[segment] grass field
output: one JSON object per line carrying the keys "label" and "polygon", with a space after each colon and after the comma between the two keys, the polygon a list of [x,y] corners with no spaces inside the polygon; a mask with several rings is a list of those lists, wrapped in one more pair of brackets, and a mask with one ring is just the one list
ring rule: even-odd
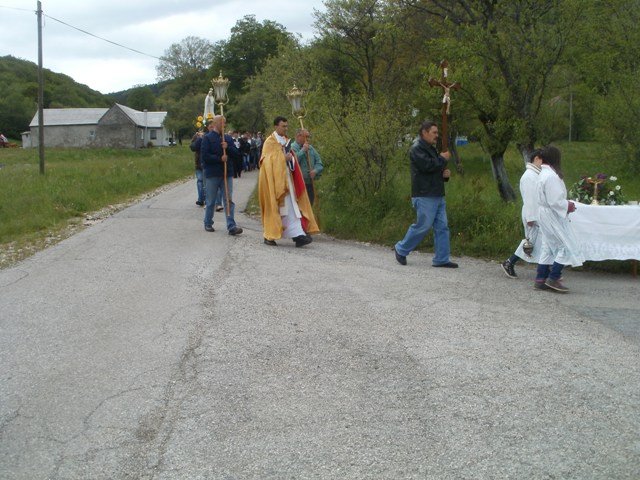
{"label": "grass field", "polygon": [[48,149],[45,153],[45,175],[39,173],[38,149],[0,149],[0,267],[5,266],[47,245],[68,235],[69,227],[78,227],[87,213],[98,211],[112,205],[126,202],[141,194],[193,174],[193,153],[185,147],[135,150],[96,149]]}

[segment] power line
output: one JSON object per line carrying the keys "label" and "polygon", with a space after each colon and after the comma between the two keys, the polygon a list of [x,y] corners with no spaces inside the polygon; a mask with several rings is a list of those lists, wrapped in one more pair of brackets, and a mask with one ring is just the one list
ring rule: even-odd
{"label": "power line", "polygon": [[4,5],[0,5],[0,9],[1,8],[20,11],[35,12],[33,9],[27,9],[23,8],[6,6]]}
{"label": "power line", "polygon": [[[132,48],[104,38],[87,31],[63,21],[51,16],[47,15],[43,13],[43,16],[50,19],[88,35],[122,48],[129,50],[136,53],[150,57],[159,60],[161,59],[158,57]],[[33,11],[35,10],[22,8],[5,6],[6,5],[0,5],[0,8],[4,9],[8,9],[29,12],[38,13]]]}
{"label": "power line", "polygon": [[123,45],[113,41],[109,40],[77,27],[55,18],[51,16],[45,14],[44,17],[51,19],[64,25],[79,31],[90,36],[94,37],[117,46],[134,52],[143,55],[156,59],[160,60],[160,58],[132,48]]}

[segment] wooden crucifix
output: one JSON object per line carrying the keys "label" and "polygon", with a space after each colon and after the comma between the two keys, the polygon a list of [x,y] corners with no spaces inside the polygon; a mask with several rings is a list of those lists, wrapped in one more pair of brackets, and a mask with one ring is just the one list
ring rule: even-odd
{"label": "wooden crucifix", "polygon": [[[448,122],[451,109],[451,90],[457,91],[461,88],[458,82],[449,83],[448,78],[448,62],[444,59],[440,64],[442,71],[442,78],[438,80],[431,77],[428,82],[431,87],[439,87],[443,89],[442,110],[441,134],[440,136],[442,144],[442,152],[446,152],[449,151],[449,143]],[[454,157],[457,169],[460,174],[462,169],[457,156],[454,151]]]}

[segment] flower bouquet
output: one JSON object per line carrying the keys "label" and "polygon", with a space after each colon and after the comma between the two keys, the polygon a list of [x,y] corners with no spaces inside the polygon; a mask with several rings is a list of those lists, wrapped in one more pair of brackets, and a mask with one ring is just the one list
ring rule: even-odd
{"label": "flower bouquet", "polygon": [[207,117],[206,119],[201,115],[197,117],[196,118],[193,123],[200,130],[202,130],[204,126],[205,128],[207,123],[213,119],[213,114],[211,113],[207,113]]}
{"label": "flower bouquet", "polygon": [[572,185],[568,193],[569,198],[584,204],[621,205],[626,203],[620,185],[611,185],[617,181],[617,177],[600,173],[592,177],[583,176],[581,179]]}

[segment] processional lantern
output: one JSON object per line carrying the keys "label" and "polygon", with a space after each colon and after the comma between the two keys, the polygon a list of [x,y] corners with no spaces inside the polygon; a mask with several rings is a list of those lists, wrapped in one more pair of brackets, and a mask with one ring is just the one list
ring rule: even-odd
{"label": "processional lantern", "polygon": [[219,76],[211,80],[211,83],[213,87],[216,102],[220,107],[220,114],[224,116],[223,110],[223,106],[228,103],[229,100],[227,92],[228,86],[229,88],[230,81],[222,76],[222,72],[220,72]]}
{"label": "processional lantern", "polygon": [[[223,147],[223,154],[226,158],[227,153],[225,139],[224,112],[223,108],[225,104],[227,104],[229,100],[227,91],[230,81],[222,76],[222,72],[220,71],[219,77],[212,79],[211,83],[213,87],[215,99],[220,109],[220,114],[222,118],[220,134]],[[224,182],[226,202],[226,217],[230,216],[230,204],[229,191],[227,179],[227,163],[225,160],[224,165]]]}
{"label": "processional lantern", "polygon": [[304,95],[304,91],[298,88],[294,82],[293,88],[287,93],[287,97],[290,102],[292,106],[292,112],[295,117],[299,120],[301,128],[304,128],[302,120],[305,115],[305,111],[302,100]]}

